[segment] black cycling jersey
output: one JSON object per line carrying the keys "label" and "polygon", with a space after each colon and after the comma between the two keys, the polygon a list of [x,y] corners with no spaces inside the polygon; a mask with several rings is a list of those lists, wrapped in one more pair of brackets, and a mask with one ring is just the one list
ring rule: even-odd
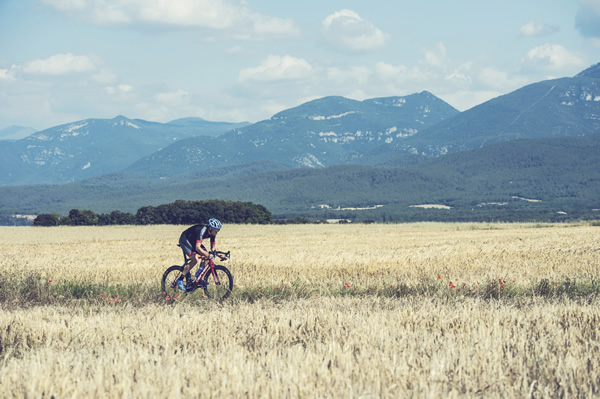
{"label": "black cycling jersey", "polygon": [[209,226],[205,225],[195,225],[185,230],[182,234],[194,248],[196,243],[202,243],[203,239],[210,238],[211,246],[215,245],[215,237],[211,235],[208,230]]}

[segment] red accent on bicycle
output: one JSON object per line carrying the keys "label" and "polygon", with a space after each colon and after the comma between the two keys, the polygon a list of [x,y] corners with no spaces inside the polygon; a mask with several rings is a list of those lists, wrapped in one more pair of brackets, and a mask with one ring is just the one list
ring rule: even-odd
{"label": "red accent on bicycle", "polygon": [[[233,277],[230,271],[224,266],[214,264],[214,259],[210,259],[204,270],[200,274],[196,274],[193,286],[187,290],[182,273],[185,266],[191,261],[186,257],[183,265],[175,265],[168,268],[164,273],[161,282],[161,288],[163,295],[170,299],[181,298],[194,292],[197,288],[202,287],[205,295],[209,298],[221,301],[226,299],[231,295],[233,288]],[[210,251],[211,256],[223,256],[227,259],[230,259],[230,252]]]}

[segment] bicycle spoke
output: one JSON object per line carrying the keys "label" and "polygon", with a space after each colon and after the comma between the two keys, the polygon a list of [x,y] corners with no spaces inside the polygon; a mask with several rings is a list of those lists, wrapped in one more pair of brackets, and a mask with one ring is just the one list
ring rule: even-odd
{"label": "bicycle spoke", "polygon": [[208,285],[203,289],[208,297],[217,300],[223,300],[230,296],[233,285],[233,279],[229,271],[222,266],[215,266],[214,272],[209,270],[204,280]]}
{"label": "bicycle spoke", "polygon": [[178,282],[182,274],[181,272],[182,268],[181,266],[172,266],[166,270],[163,276],[161,283],[161,288],[166,300],[171,301],[179,298],[186,293],[184,288],[183,290],[179,285]]}

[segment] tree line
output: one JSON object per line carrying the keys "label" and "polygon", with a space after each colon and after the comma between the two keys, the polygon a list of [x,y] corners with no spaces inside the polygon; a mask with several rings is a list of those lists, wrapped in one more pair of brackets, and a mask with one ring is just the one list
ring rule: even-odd
{"label": "tree line", "polygon": [[156,206],[145,206],[138,209],[135,215],[131,213],[115,210],[107,214],[97,214],[91,210],[72,209],[67,216],[61,216],[56,213],[38,215],[33,222],[33,226],[57,226],[61,225],[76,226],[132,225],[171,224],[193,224],[206,223],[209,218],[217,218],[224,223],[245,224],[269,224],[274,222],[271,212],[263,206],[249,202],[217,200],[193,201],[178,200],[173,203]]}

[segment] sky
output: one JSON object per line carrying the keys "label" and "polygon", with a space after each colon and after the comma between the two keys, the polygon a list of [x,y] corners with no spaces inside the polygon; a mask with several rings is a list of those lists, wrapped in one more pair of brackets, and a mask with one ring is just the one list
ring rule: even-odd
{"label": "sky", "polygon": [[359,100],[378,97],[403,96],[427,90],[461,111],[534,82],[574,75],[600,61],[600,0],[310,0],[292,1],[270,0],[0,0],[0,129],[10,126],[31,127],[40,130],[89,118],[112,118],[119,115],[164,123],[182,117],[200,117],[210,121],[255,122],[314,99],[334,95]]}

